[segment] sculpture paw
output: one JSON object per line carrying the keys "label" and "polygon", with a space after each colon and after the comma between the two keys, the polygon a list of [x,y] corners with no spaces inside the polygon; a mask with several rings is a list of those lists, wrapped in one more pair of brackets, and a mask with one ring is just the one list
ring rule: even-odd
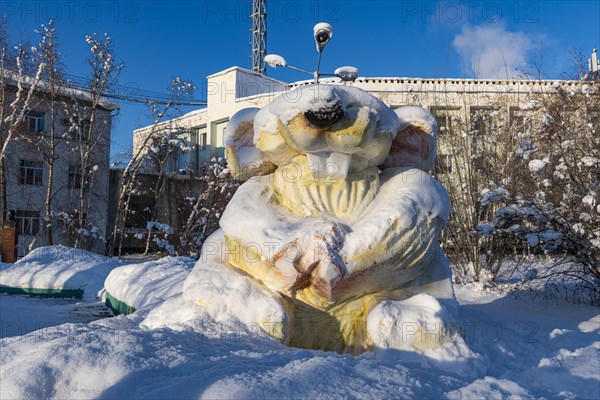
{"label": "sculpture paw", "polygon": [[331,225],[321,233],[312,231],[296,239],[287,245],[275,255],[273,266],[282,279],[285,291],[293,292],[308,287],[312,287],[316,294],[326,299],[331,300],[333,286],[346,276],[346,268],[338,253],[343,243],[343,231],[338,225]]}

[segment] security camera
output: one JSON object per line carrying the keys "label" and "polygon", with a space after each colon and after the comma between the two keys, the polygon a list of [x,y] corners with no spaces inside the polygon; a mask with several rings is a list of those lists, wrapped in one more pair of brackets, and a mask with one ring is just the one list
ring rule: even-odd
{"label": "security camera", "polygon": [[327,23],[322,22],[315,25],[313,29],[314,35],[315,40],[318,52],[322,52],[324,48],[331,38],[332,37],[333,29],[331,25]]}

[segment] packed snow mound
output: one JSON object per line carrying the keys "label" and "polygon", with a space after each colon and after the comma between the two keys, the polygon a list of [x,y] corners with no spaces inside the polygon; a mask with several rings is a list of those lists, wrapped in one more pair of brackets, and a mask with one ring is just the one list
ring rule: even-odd
{"label": "packed snow mound", "polygon": [[200,320],[209,320],[228,326],[244,326],[251,331],[262,331],[273,337],[283,338],[283,324],[286,320],[286,312],[280,303],[265,289],[259,286],[248,277],[216,263],[204,262],[198,262],[197,266],[187,277],[183,285],[182,295],[167,302],[151,311],[143,322],[144,326],[153,329],[164,327],[179,329],[183,326],[194,325]]}
{"label": "packed snow mound", "polygon": [[306,398],[408,398],[442,398],[444,392],[456,386],[457,380],[446,374],[439,380],[437,371],[400,365],[386,365],[370,357],[358,358],[323,352],[292,349],[263,338],[240,336],[235,332],[209,331],[203,334],[191,331],[150,330],[138,328],[131,318],[122,316],[85,325],[66,324],[60,331],[54,331],[41,341],[34,334],[4,341],[0,359],[2,366],[1,398],[47,398],[52,399],[75,398],[156,398],[199,399],[296,398],[300,393]]}
{"label": "packed snow mound", "polygon": [[[310,398],[405,399],[422,398],[478,399],[531,398],[600,398],[600,360],[598,340],[600,321],[597,308],[588,306],[543,304],[505,298],[495,293],[479,292],[473,288],[459,288],[458,297],[461,302],[461,315],[455,320],[460,336],[486,360],[487,369],[464,375],[461,369],[452,367],[458,358],[425,352],[420,360],[410,351],[399,351],[390,359],[381,359],[369,352],[357,357],[327,352],[289,348],[246,327],[215,323],[201,307],[192,306],[180,296],[172,296],[153,311],[171,302],[170,314],[195,313],[189,324],[175,328],[149,329],[143,323],[144,316],[138,313],[82,324],[67,324],[0,341],[0,398],[174,398],[189,399]],[[413,315],[426,321],[449,318],[445,311],[447,304],[422,297],[414,299],[429,306],[429,313],[422,309]],[[403,303],[405,316],[410,312],[411,300]],[[2,302],[21,297],[5,296]]]}
{"label": "packed snow mound", "polygon": [[516,399],[535,399],[537,396],[534,396],[528,391],[512,381],[504,379],[498,379],[491,377],[485,377],[484,379],[480,379],[462,388],[447,393],[447,398],[451,400],[474,399],[498,399],[498,400],[507,398]]}
{"label": "packed snow mound", "polygon": [[0,285],[16,288],[83,290],[84,294],[84,299],[91,300],[95,299],[104,285],[105,280],[112,270],[124,263],[121,261],[79,249],[59,245],[42,247],[36,249],[14,264],[3,264],[0,273]]}
{"label": "packed snow mound", "polygon": [[195,260],[188,257],[165,257],[160,259],[138,264],[132,264],[119,267],[113,270],[108,276],[104,285],[107,292],[120,301],[138,310],[149,307],[169,297],[182,292],[183,282],[194,266]]}
{"label": "packed snow mound", "polygon": [[460,334],[459,323],[455,317],[455,302],[449,302],[446,306],[429,294],[421,293],[402,301],[385,301],[376,306],[369,314],[367,320],[367,329],[374,344],[376,357],[388,361],[396,361],[416,363],[422,365],[431,365],[450,373],[457,373],[464,377],[476,377],[487,370],[488,362],[483,356],[472,351]]}

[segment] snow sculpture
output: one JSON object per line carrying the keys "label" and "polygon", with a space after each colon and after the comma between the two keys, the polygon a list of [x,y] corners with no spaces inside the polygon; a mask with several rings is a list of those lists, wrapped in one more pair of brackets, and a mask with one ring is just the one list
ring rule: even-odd
{"label": "snow sculpture", "polygon": [[[437,126],[432,114],[419,107],[404,107],[394,111],[372,95],[353,87],[318,84],[303,86],[282,95],[262,109],[245,109],[233,116],[227,126],[226,153],[231,174],[247,182],[240,186],[221,218],[219,229],[205,243],[202,256],[184,286],[184,296],[207,309],[219,309],[219,313],[237,314],[239,321],[247,321],[250,314],[262,329],[290,346],[352,353],[356,354],[401,341],[417,349],[431,348],[431,340],[386,338],[386,333],[400,331],[384,327],[390,319],[389,312],[370,313],[379,305],[396,302],[392,310],[402,309],[402,301],[422,293],[451,302],[454,298],[448,263],[438,243],[449,213],[449,201],[445,189],[427,173],[434,166]],[[251,277],[255,288],[243,291],[227,277],[233,272]],[[220,286],[206,289],[208,279]],[[233,303],[254,304],[254,309]],[[253,299],[244,299],[244,293],[252,295]]]}

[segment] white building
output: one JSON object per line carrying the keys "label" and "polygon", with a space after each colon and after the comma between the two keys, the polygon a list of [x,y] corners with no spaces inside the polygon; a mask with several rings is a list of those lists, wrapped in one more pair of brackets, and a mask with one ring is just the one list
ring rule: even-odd
{"label": "white building", "polygon": [[[389,77],[379,78],[359,78],[354,82],[342,82],[339,78],[321,79],[322,83],[349,85],[361,88],[379,98],[393,109],[407,105],[417,105],[427,108],[436,115],[441,134],[452,127],[452,116],[461,116],[465,122],[481,111],[492,110],[501,98],[508,105],[507,121],[518,121],[527,111],[524,105],[535,95],[555,92],[557,87],[580,93],[585,89],[584,82],[574,81],[532,80],[433,79]],[[277,95],[300,86],[312,83],[312,81],[301,81],[289,84],[239,67],[232,67],[221,72],[208,76],[206,84],[207,107],[192,112],[161,124],[162,129],[184,130],[189,132],[189,139],[194,146],[190,154],[183,154],[179,159],[177,168],[188,168],[193,172],[198,172],[200,164],[214,156],[223,156],[224,140],[223,131],[230,117],[239,110],[248,107],[261,107],[272,101]],[[141,139],[151,132],[152,127],[145,127],[134,131],[134,150],[140,147]],[[441,149],[439,158],[439,162],[449,162]],[[494,122],[488,119],[484,125]]]}
{"label": "white building", "polygon": [[[224,129],[231,116],[239,110],[249,107],[261,107],[273,100],[277,94],[287,89],[289,85],[285,83],[239,67],[232,67],[226,70],[209,76],[205,85],[202,85],[207,94],[207,107],[193,111],[182,116],[162,123],[157,129],[174,131],[183,130],[188,131],[193,148],[189,155],[184,153],[175,167],[176,169],[187,168],[196,173],[200,165],[214,157],[222,157],[224,153]],[[152,126],[137,129],[133,133],[133,143],[134,151],[138,150],[142,139],[152,131]]]}

